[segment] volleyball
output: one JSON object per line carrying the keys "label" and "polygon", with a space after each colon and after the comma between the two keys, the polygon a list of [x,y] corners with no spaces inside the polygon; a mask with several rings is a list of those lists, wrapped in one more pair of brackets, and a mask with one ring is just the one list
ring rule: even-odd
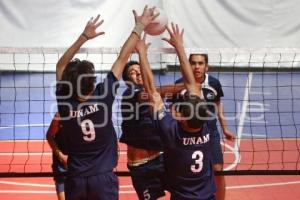
{"label": "volleyball", "polygon": [[168,19],[167,16],[163,10],[159,8],[155,8],[154,13],[155,14],[160,13],[159,16],[157,16],[153,22],[146,26],[145,30],[144,28],[145,33],[146,33],[153,36],[162,34],[165,30],[168,23]]}

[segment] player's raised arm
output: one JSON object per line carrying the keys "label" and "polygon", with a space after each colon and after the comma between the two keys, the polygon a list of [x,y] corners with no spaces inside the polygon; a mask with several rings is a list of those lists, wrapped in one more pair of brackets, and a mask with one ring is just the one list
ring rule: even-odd
{"label": "player's raised arm", "polygon": [[197,86],[192,70],[184,49],[183,40],[183,35],[184,31],[183,28],[180,32],[178,25],[173,25],[175,24],[171,23],[171,30],[168,26],[167,29],[168,33],[169,31],[170,37],[171,38],[163,38],[162,40],[166,41],[167,42],[174,47],[177,53],[180,63],[180,67],[186,89],[188,90],[189,94],[193,94],[199,96],[200,96],[200,93],[199,86]]}
{"label": "player's raised arm", "polygon": [[83,44],[88,40],[104,34],[105,33],[101,31],[97,31],[97,28],[102,24],[104,20],[100,20],[100,15],[98,15],[94,20],[93,16],[87,23],[83,32],[78,38],[67,50],[59,60],[56,66],[56,80],[61,80],[62,74],[64,70],[68,63],[72,60],[74,56]]}
{"label": "player's raised arm", "polygon": [[143,83],[145,90],[149,95],[149,99],[152,104],[154,113],[163,107],[163,103],[162,99],[155,86],[155,82],[152,71],[151,71],[147,56],[147,51],[150,44],[146,44],[145,39],[145,34],[143,38],[144,39],[139,40],[136,46],[136,49],[139,55],[139,59],[141,67],[141,72],[143,80]]}
{"label": "player's raised arm", "polygon": [[132,32],[124,44],[117,59],[113,65],[111,70],[117,79],[120,79],[126,63],[130,55],[134,49],[138,40],[139,40],[141,34],[146,26],[154,20],[159,14],[160,13],[154,14],[154,11],[155,7],[149,9],[147,5],[146,5],[141,16],[138,15],[134,9],[133,12],[135,20],[135,26]]}

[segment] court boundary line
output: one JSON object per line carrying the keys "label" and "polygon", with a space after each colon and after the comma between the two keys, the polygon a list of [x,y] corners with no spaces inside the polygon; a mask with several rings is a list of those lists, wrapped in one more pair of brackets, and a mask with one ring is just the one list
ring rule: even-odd
{"label": "court boundary line", "polygon": [[[276,182],[272,183],[254,184],[243,185],[231,186],[227,186],[226,188],[227,190],[242,189],[258,188],[263,187],[283,186],[287,185],[291,185],[300,184],[300,181],[288,181],[286,182]],[[55,191],[45,190],[0,190],[0,193],[21,193],[40,194],[46,194],[51,193],[55,194],[56,193]],[[124,191],[119,190],[119,194],[131,194],[136,193],[136,192],[132,190]],[[47,186],[36,186],[40,184],[31,184],[27,183],[28,186],[39,187],[45,187]],[[125,185],[122,187],[122,185],[120,185],[120,188],[132,188],[134,187],[131,185]],[[0,181],[0,184],[8,184],[6,183],[1,183],[4,182],[8,182],[6,181]],[[23,185],[25,184],[19,183],[17,185]],[[9,183],[12,184],[13,184],[13,182]],[[48,186],[46,187],[50,187],[50,185]],[[53,187],[54,189],[54,184]]]}
{"label": "court boundary line", "polygon": [[[12,193],[25,194],[23,193],[28,194],[56,194],[56,193],[55,189],[54,191],[48,190],[0,190],[0,193]],[[119,191],[119,194],[136,194],[136,192],[131,190],[127,191]]]}
{"label": "court boundary line", "polygon": [[224,170],[230,170],[236,167],[240,162],[241,158],[241,153],[240,155],[239,149],[242,138],[244,123],[246,115],[248,104],[250,89],[252,82],[253,74],[251,71],[248,75],[248,78],[245,86],[245,90],[242,107],[241,109],[241,113],[237,130],[236,138],[234,147],[232,151],[235,152],[235,159],[231,165],[227,166]]}
{"label": "court boundary line", "polygon": [[[0,156],[52,156],[52,155],[51,151],[48,151],[44,152],[0,152]],[[127,155],[127,152],[124,152],[127,150],[120,150],[118,153],[118,155]]]}

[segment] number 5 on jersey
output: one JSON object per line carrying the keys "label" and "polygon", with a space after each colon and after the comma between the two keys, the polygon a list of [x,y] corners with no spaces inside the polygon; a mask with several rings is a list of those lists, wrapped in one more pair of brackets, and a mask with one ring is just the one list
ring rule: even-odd
{"label": "number 5 on jersey", "polygon": [[90,142],[94,140],[95,140],[96,135],[95,134],[95,130],[94,125],[92,121],[88,119],[86,119],[81,122],[81,128],[84,136],[83,137],[84,140],[88,142]]}

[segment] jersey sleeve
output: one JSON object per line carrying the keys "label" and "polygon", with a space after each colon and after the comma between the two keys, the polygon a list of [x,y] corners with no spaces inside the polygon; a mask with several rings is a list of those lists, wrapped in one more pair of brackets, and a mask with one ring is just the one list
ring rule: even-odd
{"label": "jersey sleeve", "polygon": [[99,97],[99,98],[106,99],[106,101],[112,104],[115,98],[117,89],[118,89],[119,85],[118,79],[116,78],[112,72],[109,72],[107,75],[107,76],[102,83],[97,84],[96,89],[96,95],[100,96]]}
{"label": "jersey sleeve", "polygon": [[217,84],[217,93],[218,93],[216,98],[219,99],[224,96],[224,95],[221,83],[218,81]]}
{"label": "jersey sleeve", "polygon": [[222,86],[219,80],[214,77],[210,76],[210,81],[209,81],[210,83],[209,84],[216,90],[217,94],[216,98],[214,99],[219,100],[222,96],[223,98],[224,94],[223,91]]}
{"label": "jersey sleeve", "polygon": [[173,143],[169,141],[174,141],[174,140],[176,133],[177,122],[171,115],[171,113],[166,111],[166,109],[161,109],[155,113],[154,119],[156,127],[157,128],[161,130],[159,132],[165,144],[170,144]]}

